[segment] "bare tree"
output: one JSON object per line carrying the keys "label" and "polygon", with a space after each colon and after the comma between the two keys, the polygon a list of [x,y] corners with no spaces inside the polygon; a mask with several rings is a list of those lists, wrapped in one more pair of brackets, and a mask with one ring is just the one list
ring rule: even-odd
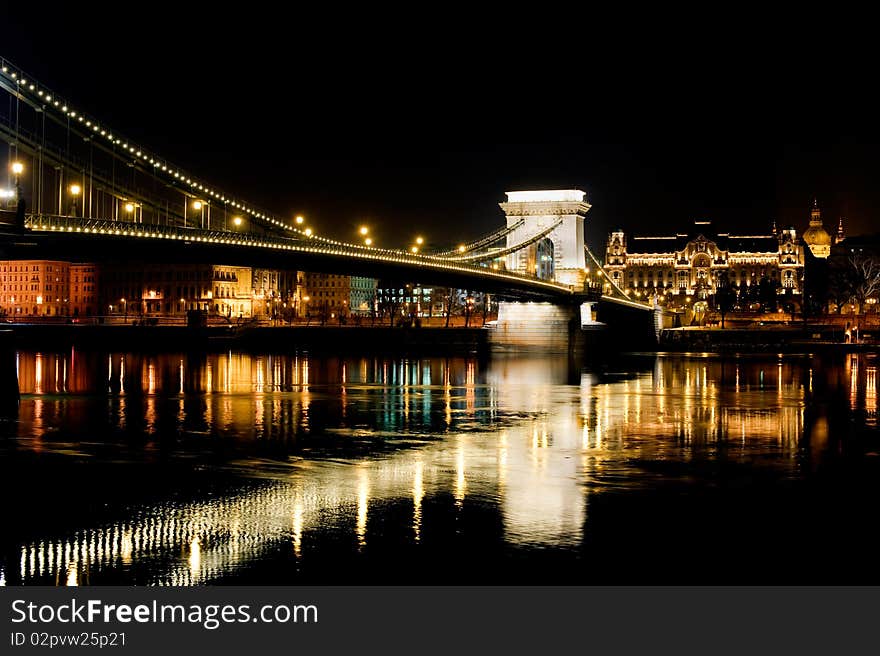
{"label": "bare tree", "polygon": [[871,298],[876,298],[880,292],[880,260],[877,256],[859,253],[849,256],[849,262],[853,275],[853,281],[852,292],[853,298],[859,302],[860,309],[863,313],[866,301]]}

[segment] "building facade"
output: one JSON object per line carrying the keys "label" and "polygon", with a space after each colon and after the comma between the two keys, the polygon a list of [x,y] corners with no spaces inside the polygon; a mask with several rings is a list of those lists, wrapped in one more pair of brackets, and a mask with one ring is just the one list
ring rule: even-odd
{"label": "building facade", "polygon": [[336,320],[342,317],[346,317],[350,314],[351,286],[351,277],[346,275],[305,272],[304,277],[304,285],[302,305],[305,316],[322,320]]}
{"label": "building facade", "polygon": [[369,316],[376,310],[377,298],[377,279],[364,277],[352,276],[350,280],[350,294],[349,307],[352,314],[356,314],[362,316]]}
{"label": "building facade", "polygon": [[[4,315],[13,317],[34,316],[72,316],[72,311],[77,308],[71,306],[71,263],[62,261],[40,260],[24,260],[20,261],[0,261],[0,310]],[[95,265],[73,265],[78,267]],[[78,287],[84,283],[78,283]]]}
{"label": "building facade", "polygon": [[804,245],[798,241],[795,230],[791,228],[766,235],[734,235],[714,230],[710,221],[695,221],[690,231],[673,235],[647,237],[626,235],[622,230],[611,232],[607,243],[604,267],[610,277],[608,284],[615,284],[626,294],[636,298],[655,299],[660,303],[683,306],[692,302],[704,301],[715,294],[719,284],[727,283],[733,290],[742,291],[763,284],[771,286],[777,294],[792,296],[801,294],[803,287]]}
{"label": "building facade", "polygon": [[250,268],[205,264],[161,264],[129,262],[101,266],[101,283],[102,314],[184,316],[188,310],[201,310],[211,314],[235,318],[252,317],[253,305]]}
{"label": "building facade", "polygon": [[70,306],[70,314],[75,317],[93,316],[97,314],[100,306],[99,299],[99,266],[93,263],[71,263],[69,276],[70,284],[69,300]]}

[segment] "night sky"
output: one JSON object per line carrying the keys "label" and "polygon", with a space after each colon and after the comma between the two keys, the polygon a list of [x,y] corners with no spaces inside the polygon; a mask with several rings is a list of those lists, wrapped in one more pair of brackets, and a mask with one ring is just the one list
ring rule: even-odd
{"label": "night sky", "polygon": [[876,232],[880,195],[880,138],[826,112],[828,95],[839,94],[843,80],[814,69],[794,72],[790,58],[782,68],[767,62],[744,62],[739,54],[710,58],[704,49],[714,35],[670,51],[669,43],[649,42],[637,51],[616,39],[597,40],[595,31],[554,23],[534,33],[528,19],[491,26],[405,15],[407,26],[377,28],[374,22],[316,20],[309,16],[243,12],[217,17],[178,16],[153,4],[133,17],[91,12],[76,4],[39,16],[40,7],[17,7],[6,17],[0,53],[119,132],[208,181],[288,218],[302,212],[321,234],[354,240],[356,225],[370,224],[379,245],[404,246],[418,233],[434,244],[456,243],[496,228],[503,220],[497,204],[508,190],[576,187],[586,191],[591,205],[589,242],[602,245],[608,230],[619,227],[638,234],[667,234],[687,228],[694,219],[712,219],[722,231],[741,233],[767,232],[772,221],[805,230],[812,196],[817,196],[830,232],[843,214],[849,234]]}

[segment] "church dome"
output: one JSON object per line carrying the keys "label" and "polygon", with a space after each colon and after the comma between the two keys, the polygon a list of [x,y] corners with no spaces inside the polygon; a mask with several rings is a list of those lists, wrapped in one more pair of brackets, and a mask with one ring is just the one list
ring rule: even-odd
{"label": "church dome", "polygon": [[822,258],[827,258],[830,253],[830,248],[833,241],[831,236],[823,227],[820,210],[814,198],[812,210],[808,229],[803,233],[803,239],[815,256]]}
{"label": "church dome", "polygon": [[809,228],[803,233],[803,238],[806,244],[810,246],[830,246],[832,242],[831,236],[824,228],[821,224],[817,226],[811,224]]}

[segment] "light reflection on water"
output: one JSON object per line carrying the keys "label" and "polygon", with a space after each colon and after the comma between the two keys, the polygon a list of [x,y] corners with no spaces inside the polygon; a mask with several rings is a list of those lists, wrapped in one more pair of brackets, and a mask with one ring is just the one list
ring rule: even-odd
{"label": "light reflection on water", "polygon": [[19,425],[1,446],[8,475],[25,482],[41,473],[25,455],[66,458],[64,466],[89,472],[96,461],[124,468],[152,461],[155,456],[233,481],[218,491],[137,500],[137,490],[107,490],[109,495],[123,494],[107,515],[90,511],[91,493],[78,500],[76,489],[54,489],[52,479],[41,478],[45,497],[73,499],[66,524],[11,527],[0,572],[0,583],[94,584],[135,582],[156,585],[190,585],[217,582],[264,561],[289,560],[320,575],[329,565],[309,546],[330,539],[349,545],[342,555],[353,560],[373,547],[406,551],[424,544],[453,544],[457,534],[475,532],[468,514],[478,510],[498,531],[497,549],[577,551],[583,545],[593,496],[609,493],[638,493],[707,476],[691,467],[696,461],[734,463],[794,480],[809,474],[829,450],[829,418],[814,406],[817,385],[830,390],[845,386],[848,408],[869,427],[877,426],[876,365],[872,356],[849,356],[837,367],[806,358],[737,358],[662,356],[622,362],[619,370],[585,371],[560,357],[497,358],[488,362],[462,358],[344,358],[232,353],[203,355],[102,354],[72,351],[64,354],[20,352],[17,359],[22,399]]}

